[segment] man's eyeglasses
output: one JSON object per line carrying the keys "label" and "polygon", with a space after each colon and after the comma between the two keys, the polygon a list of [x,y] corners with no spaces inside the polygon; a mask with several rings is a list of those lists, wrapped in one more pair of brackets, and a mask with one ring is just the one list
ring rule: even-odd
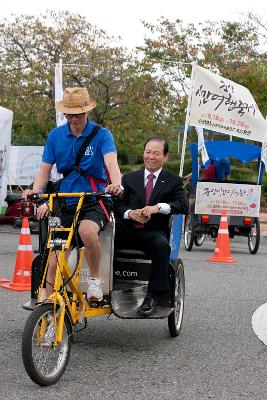
{"label": "man's eyeglasses", "polygon": [[64,114],[67,119],[73,119],[71,118],[76,117],[78,119],[82,119],[85,115],[87,113],[81,113],[77,114]]}

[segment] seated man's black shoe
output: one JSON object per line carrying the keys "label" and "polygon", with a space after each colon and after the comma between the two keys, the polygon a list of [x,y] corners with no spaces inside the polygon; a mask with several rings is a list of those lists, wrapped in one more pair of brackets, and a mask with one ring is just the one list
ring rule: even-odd
{"label": "seated man's black shoe", "polygon": [[139,308],[138,310],[138,314],[144,316],[148,316],[152,315],[155,310],[155,309],[158,304],[158,297],[150,294],[148,295],[146,295],[142,304]]}

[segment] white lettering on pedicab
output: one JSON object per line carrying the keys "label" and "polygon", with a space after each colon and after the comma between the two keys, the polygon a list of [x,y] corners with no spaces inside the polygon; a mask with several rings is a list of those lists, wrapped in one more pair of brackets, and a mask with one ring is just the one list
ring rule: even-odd
{"label": "white lettering on pedicab", "polygon": [[86,269],[82,269],[81,271],[80,278],[80,282],[83,283],[88,283],[90,275],[88,270]]}
{"label": "white lettering on pedicab", "polygon": [[121,276],[126,277],[137,277],[138,275],[139,274],[135,271],[129,271],[123,270],[125,271],[116,271],[114,272],[116,276],[121,277]]}

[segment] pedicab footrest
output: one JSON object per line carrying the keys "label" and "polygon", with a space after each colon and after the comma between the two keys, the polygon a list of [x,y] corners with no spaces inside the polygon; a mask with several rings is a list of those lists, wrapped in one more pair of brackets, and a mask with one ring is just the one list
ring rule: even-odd
{"label": "pedicab footrest", "polygon": [[157,306],[153,314],[149,317],[145,317],[138,314],[138,309],[142,303],[146,292],[146,285],[141,285],[137,287],[126,288],[119,290],[114,290],[111,295],[112,311],[113,309],[114,314],[120,318],[127,319],[162,319],[166,318],[173,312],[174,308],[168,306],[168,302],[169,298],[163,299],[161,303]]}

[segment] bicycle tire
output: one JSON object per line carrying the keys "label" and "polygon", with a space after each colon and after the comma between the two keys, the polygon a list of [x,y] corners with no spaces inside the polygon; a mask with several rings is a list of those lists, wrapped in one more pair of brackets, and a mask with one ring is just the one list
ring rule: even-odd
{"label": "bicycle tire", "polygon": [[187,251],[191,251],[194,243],[195,231],[195,219],[194,214],[188,214],[185,221],[184,234],[184,242],[185,248]]}
{"label": "bicycle tire", "polygon": [[206,234],[204,233],[196,233],[194,239],[194,244],[198,247],[202,246],[202,245],[204,242],[206,238]]}
{"label": "bicycle tire", "polygon": [[[53,304],[44,304],[37,307],[30,315],[26,322],[23,333],[22,340],[22,356],[25,369],[30,378],[36,383],[41,386],[48,386],[56,383],[63,374],[67,366],[69,360],[71,348],[71,341],[70,336],[72,331],[71,328],[70,323],[66,315],[65,316],[62,342],[54,348],[52,339],[50,345],[44,344],[45,340],[40,342],[40,338],[38,336],[43,318],[50,319],[51,322],[54,317]],[[53,368],[53,356],[55,360],[55,365]],[[49,362],[52,366],[48,365]]]}
{"label": "bicycle tire", "polygon": [[[256,216],[255,221],[255,223],[253,227],[251,227],[248,237],[248,247],[251,254],[256,254],[258,250],[260,242],[260,223],[258,218]],[[256,234],[254,236],[253,232],[253,228],[255,227]],[[255,243],[253,243],[253,239],[255,236]]]}
{"label": "bicycle tire", "polygon": [[185,288],[184,267],[181,259],[176,258],[173,264],[174,272],[174,281],[175,279],[174,286],[174,310],[168,318],[168,324],[169,332],[172,337],[176,337],[180,334],[182,326],[183,316],[184,310]]}

